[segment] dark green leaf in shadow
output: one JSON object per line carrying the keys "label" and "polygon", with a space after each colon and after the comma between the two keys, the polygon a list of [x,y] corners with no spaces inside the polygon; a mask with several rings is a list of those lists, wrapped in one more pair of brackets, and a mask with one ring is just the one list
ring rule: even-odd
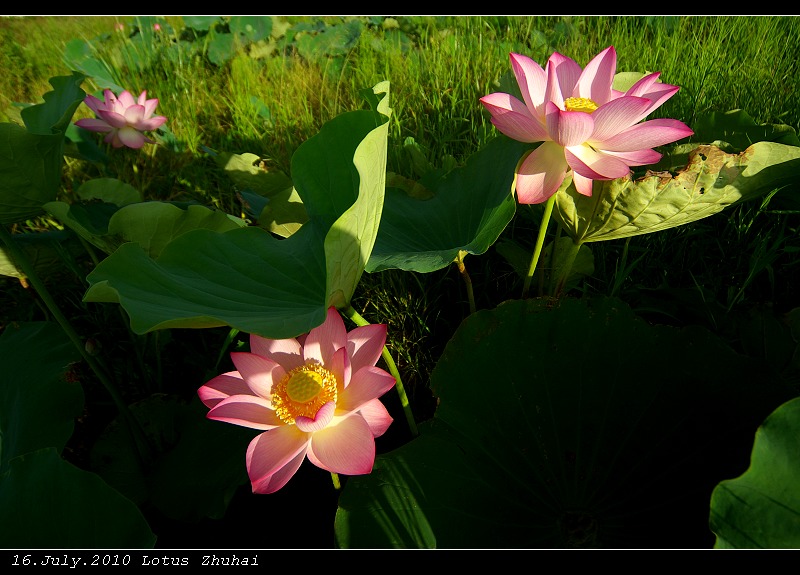
{"label": "dark green leaf in shadow", "polygon": [[475,312],[462,322],[431,374],[431,387],[440,404],[430,425],[420,426],[420,437],[380,457],[373,474],[348,478],[336,518],[337,543],[345,547],[435,546],[439,548],[693,548],[712,548],[713,536],[707,525],[711,491],[722,480],[746,469],[748,440],[766,415],[796,393],[766,370],[761,362],[736,354],[721,340],[703,328],[652,326],[641,320],[619,299],[601,298],[581,300],[565,299],[555,304],[547,300],[506,301],[495,309]]}
{"label": "dark green leaf in shadow", "polygon": [[709,524],[716,537],[715,549],[800,549],[800,456],[797,448],[800,435],[800,398],[794,398],[779,407],[769,415],[756,432],[749,469],[739,477],[722,481],[713,491]]}
{"label": "dark green leaf in shadow", "polygon": [[83,391],[78,382],[67,380],[70,364],[79,360],[80,354],[58,324],[49,322],[32,322],[17,325],[11,324],[5,327],[0,335],[0,357],[2,361],[0,372],[0,469],[6,469],[9,462],[14,458],[42,448],[53,447],[60,452],[66,444],[73,432],[75,418],[81,414],[84,400]]}
{"label": "dark green leaf in shadow", "polygon": [[510,221],[516,210],[516,200],[512,193],[515,168],[528,145],[500,135],[470,158],[464,167],[454,169],[434,182],[427,182],[427,187],[435,195],[429,200],[419,200],[396,188],[387,188],[383,215],[376,243],[366,269],[371,272],[394,268],[419,272],[431,272],[450,265],[461,250],[470,254],[482,254],[494,243]]}
{"label": "dark green leaf in shadow", "polygon": [[[51,230],[42,232],[13,234],[13,238],[19,248],[23,251],[39,276],[46,282],[50,276],[67,269],[65,257],[74,258],[85,253],[85,248],[70,230]],[[0,275],[27,279],[25,275],[9,255],[5,245],[0,245]]]}
{"label": "dark green leaf in shadow", "polygon": [[800,141],[794,129],[790,125],[772,124],[765,124],[759,125],[744,111],[740,109],[723,112],[712,112],[708,114],[699,116],[693,127],[695,133],[692,137],[692,141],[708,143],[720,141],[728,144],[733,148],[725,151],[741,152],[756,142],[765,141],[775,142],[795,146],[800,146]]}
{"label": "dark green leaf in shadow", "polygon": [[7,548],[30,549],[133,549],[154,547],[156,538],[140,511],[134,504],[112,488],[97,475],[80,469],[61,458],[56,448],[45,448],[14,459],[7,471],[0,476],[0,507],[3,511],[3,519],[0,523],[0,540]]}
{"label": "dark green leaf in shadow", "polygon": [[0,123],[0,225],[16,223],[43,214],[42,205],[56,198],[61,181],[65,132],[73,113],[86,94],[78,87],[84,78],[81,74],[51,78],[50,82],[54,90],[44,95],[44,103],[22,109],[21,115],[27,129],[12,123]]}
{"label": "dark green leaf in shadow", "polygon": [[118,420],[113,421],[96,442],[91,454],[92,468],[112,486],[140,506],[152,505],[166,516],[176,520],[196,521],[204,517],[222,518],[237,487],[248,482],[243,454],[255,434],[252,430],[236,426],[224,425],[206,418],[207,409],[195,398],[191,404],[170,396],[154,395],[131,406],[131,410],[155,449],[157,455],[151,468],[145,472],[140,466],[128,433]]}

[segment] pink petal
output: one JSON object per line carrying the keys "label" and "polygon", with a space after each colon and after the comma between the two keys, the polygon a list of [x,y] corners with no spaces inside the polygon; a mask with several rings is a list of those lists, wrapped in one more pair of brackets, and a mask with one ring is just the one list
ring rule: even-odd
{"label": "pink petal", "polygon": [[379,397],[391,389],[395,383],[394,376],[378,367],[363,367],[354,373],[350,383],[339,396],[336,407],[339,414],[357,410],[367,402]]}
{"label": "pink petal", "polygon": [[545,142],[527,156],[519,168],[516,183],[517,200],[522,204],[536,204],[544,202],[558,190],[565,177],[568,167],[564,154],[564,148],[553,142]]}
{"label": "pink petal", "polygon": [[626,95],[639,96],[649,99],[652,103],[650,107],[637,122],[659,107],[676,93],[680,90],[678,86],[656,82],[661,72],[657,72],[644,77],[634,84],[626,93]]}
{"label": "pink petal", "polygon": [[370,473],[373,467],[375,456],[375,445],[374,438],[369,426],[361,415],[354,414],[348,417],[337,418],[326,428],[313,434],[307,453],[309,461],[315,465],[330,472],[348,475],[358,475]]}
{"label": "pink petal", "polygon": [[572,180],[575,187],[578,193],[591,198],[592,194],[593,180],[585,177],[573,171],[572,174]]}
{"label": "pink petal", "polygon": [[336,379],[338,393],[341,393],[350,383],[352,371],[350,360],[346,348],[340,348],[333,356],[331,360],[325,367],[333,374]]}
{"label": "pink petal", "polygon": [[350,357],[350,363],[353,371],[358,371],[361,367],[375,366],[382,354],[386,339],[387,333],[387,324],[372,324],[357,327],[348,333],[347,353]]}
{"label": "pink petal", "polygon": [[142,91],[139,96],[137,100],[137,104],[139,105],[143,105],[144,107],[146,100],[147,102],[147,93],[146,91]]}
{"label": "pink petal", "polygon": [[[312,435],[302,432],[293,425],[278,427],[259,435],[250,442],[246,455],[246,463],[249,475],[254,491],[261,493],[269,493],[281,488],[301,465],[297,461],[298,456],[301,463],[309,444]],[[276,476],[275,485],[271,482],[272,476]]]}
{"label": "pink petal", "polygon": [[594,179],[615,179],[630,174],[630,167],[620,159],[597,151],[586,145],[565,148],[565,154],[566,160],[572,170],[587,178]]}
{"label": "pink petal", "polygon": [[515,140],[529,143],[549,139],[543,124],[532,116],[526,105],[517,98],[506,93],[497,92],[483,97],[479,100],[490,113],[492,124],[502,133]]}
{"label": "pink petal", "polygon": [[582,71],[581,67],[573,60],[554,51],[548,60],[545,70],[547,74],[547,84],[544,101],[546,103],[551,101],[556,104],[559,108],[563,108],[565,98],[572,96]]}
{"label": "pink petal", "polygon": [[546,106],[546,111],[547,130],[552,140],[560,146],[575,146],[584,143],[591,135],[594,129],[594,121],[591,114],[583,112],[569,112],[561,110],[553,102],[549,102]]}
{"label": "pink petal", "polygon": [[144,119],[145,110],[144,106],[136,105],[132,105],[126,109],[124,114],[127,124],[136,128],[141,129],[137,124]]}
{"label": "pink petal", "polygon": [[600,107],[611,99],[612,95],[611,89],[616,69],[617,55],[614,47],[610,46],[601,52],[590,61],[582,72],[578,81],[574,95],[591,99]]}
{"label": "pink petal", "polygon": [[305,360],[316,359],[323,365],[327,365],[331,360],[334,354],[338,349],[346,347],[347,339],[347,331],[341,316],[335,307],[331,306],[327,311],[327,316],[323,324],[310,330],[306,339],[303,350]]}
{"label": "pink petal", "polygon": [[381,396],[394,386],[396,380],[392,375],[378,367],[366,367],[354,373],[349,385],[340,393],[337,402],[337,412],[341,414],[346,412],[358,410],[365,403]]}
{"label": "pink petal", "polygon": [[330,401],[321,406],[313,419],[305,416],[299,416],[295,419],[295,423],[300,430],[304,432],[311,433],[319,431],[324,428],[332,421],[336,407],[336,402]]}
{"label": "pink petal", "polygon": [[135,100],[130,92],[126,90],[122,91],[117,99],[120,104],[126,109],[137,104],[136,100]]}
{"label": "pink petal", "polygon": [[211,408],[221,401],[233,395],[250,394],[250,389],[237,371],[232,371],[216,376],[198,389],[198,396],[205,406]]}
{"label": "pink petal", "polygon": [[609,102],[598,108],[592,115],[594,122],[594,132],[589,139],[589,143],[603,142],[607,139],[630,127],[640,120],[651,104],[649,99],[630,96],[625,96]]}
{"label": "pink petal", "polygon": [[117,135],[118,139],[126,146],[135,149],[139,149],[146,143],[152,143],[152,140],[149,139],[140,132],[134,128],[126,126],[118,130]]}
{"label": "pink petal", "polygon": [[636,166],[653,164],[661,160],[662,154],[651,149],[646,149],[629,152],[620,152],[605,150],[603,150],[606,154],[614,156],[619,158],[630,166]]}
{"label": "pink petal", "polygon": [[84,98],[84,103],[95,113],[105,105],[103,101],[92,95],[87,95],[85,99]]}
{"label": "pink petal", "polygon": [[272,394],[271,390],[273,384],[281,380],[287,373],[281,365],[270,359],[252,353],[242,352],[232,352],[230,356],[239,373],[249,386],[253,393],[270,401]]}
{"label": "pink petal", "polygon": [[114,111],[109,111],[99,110],[98,113],[99,118],[106,121],[109,125],[115,128],[122,128],[127,126],[127,122],[124,116]]}
{"label": "pink petal", "polygon": [[520,89],[521,94],[529,111],[533,117],[544,114],[538,112],[545,100],[545,91],[547,84],[547,75],[544,70],[537,62],[526,56],[514,53],[510,53],[510,58],[513,71]]}
{"label": "pink petal", "polygon": [[667,144],[692,135],[694,132],[682,122],[672,119],[654,119],[637,124],[603,141],[602,145],[604,149],[621,152],[635,151]]}
{"label": "pink petal", "polygon": [[147,131],[155,130],[166,122],[167,118],[163,116],[156,116],[151,118],[145,118],[139,121],[136,126],[138,130]]}
{"label": "pink petal", "polygon": [[283,366],[287,372],[304,364],[303,351],[300,342],[294,338],[275,340],[265,338],[251,333],[250,340],[250,349],[252,353],[259,355],[272,360]]}
{"label": "pink petal", "polygon": [[102,119],[80,119],[75,122],[75,125],[87,130],[95,132],[104,132],[102,133],[113,131],[111,130],[115,129]]}
{"label": "pink petal", "polygon": [[283,487],[296,474],[305,458],[306,453],[303,450],[284,466],[279,469],[271,476],[266,476],[256,479],[251,478],[251,482],[253,493],[264,494],[274,493]]}
{"label": "pink petal", "polygon": [[364,418],[371,430],[374,437],[379,437],[384,434],[393,421],[393,419],[384,405],[379,399],[374,399],[363,404],[358,411]]}
{"label": "pink petal", "polygon": [[219,401],[205,416],[209,419],[216,420],[254,429],[267,430],[286,425],[275,413],[271,405],[267,400],[251,395],[235,395]]}

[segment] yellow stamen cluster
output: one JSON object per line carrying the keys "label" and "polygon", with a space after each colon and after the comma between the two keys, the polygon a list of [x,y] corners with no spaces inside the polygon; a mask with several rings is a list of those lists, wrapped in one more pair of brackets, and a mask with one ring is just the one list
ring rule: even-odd
{"label": "yellow stamen cluster", "polygon": [[287,424],[294,424],[297,417],[302,416],[313,418],[325,403],[337,400],[337,382],[335,376],[321,365],[316,363],[309,363],[289,371],[279,383],[272,388],[272,403],[277,416]]}
{"label": "yellow stamen cluster", "polygon": [[575,97],[571,97],[564,100],[566,111],[575,111],[591,113],[598,108],[597,104],[589,98]]}

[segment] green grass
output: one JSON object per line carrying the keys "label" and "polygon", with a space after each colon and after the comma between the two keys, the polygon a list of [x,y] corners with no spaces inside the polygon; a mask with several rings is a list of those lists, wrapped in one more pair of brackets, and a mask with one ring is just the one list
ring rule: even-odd
{"label": "green grass", "polygon": [[[258,154],[270,167],[289,173],[295,149],[337,114],[366,107],[358,92],[386,79],[392,83],[388,170],[413,179],[419,175],[403,145],[411,137],[433,167],[463,162],[496,133],[477,99],[498,89],[498,81],[510,71],[509,52],[523,53],[543,64],[554,50],[583,64],[611,44],[618,51],[618,71],[662,71],[661,79],[682,89],[650,117],[673,117],[691,125],[704,114],[742,108],[758,123],[781,123],[800,131],[800,71],[795,53],[800,42],[800,19],[793,17],[421,17],[387,18],[274,18],[271,42],[248,47],[220,65],[209,61],[207,37],[195,38],[191,48],[167,58],[168,48],[187,38],[181,17],[161,18],[162,32],[137,39],[127,37],[137,20],[132,17],[38,17],[0,18],[0,121],[18,121],[19,104],[36,104],[49,89],[48,78],[72,72],[62,57],[71,41],[84,40],[93,57],[104,64],[118,83],[136,94],[143,90],[160,101],[157,113],[165,115],[175,140],[173,150],[113,151],[107,169],[67,158],[62,191],[68,198],[83,181],[102,176],[116,177],[137,187],[147,199],[195,201],[236,214],[241,213],[232,184],[204,150]],[[779,193],[769,202],[742,205],[693,224],[650,235],[593,245],[596,270],[575,293],[620,295],[653,321],[678,324],[700,323],[725,335],[734,346],[738,337],[722,321],[726,313],[768,304],[780,314],[800,305],[798,201],[786,203]],[[465,286],[454,267],[424,276],[395,271],[364,275],[353,304],[369,321],[389,323],[390,346],[421,418],[432,413],[427,378],[446,342],[468,311]],[[117,310],[80,302],[91,261],[80,257],[63,268],[61,279],[53,284],[83,334],[103,340],[112,358],[125,357],[123,342],[133,341],[138,354],[116,367],[117,374],[137,373],[143,390],[158,389],[181,371],[164,358],[178,353],[200,364],[184,373],[186,393],[203,383],[209,357],[216,358],[227,331],[210,330],[207,336],[178,331],[165,337],[131,338]],[[522,281],[493,249],[484,256],[466,259],[478,308],[493,307],[506,298],[520,296]],[[2,279],[1,327],[10,321],[46,318],[35,297],[14,278]],[[329,54],[308,42],[312,32],[285,34],[289,26],[305,23],[331,35],[355,20],[361,23],[360,34],[346,50]],[[524,206],[505,236],[531,248],[535,239],[542,206]],[[46,230],[58,224],[43,218],[18,226],[17,231]],[[91,93],[103,88],[90,79],[83,88]],[[74,119],[92,114],[82,105]]]}

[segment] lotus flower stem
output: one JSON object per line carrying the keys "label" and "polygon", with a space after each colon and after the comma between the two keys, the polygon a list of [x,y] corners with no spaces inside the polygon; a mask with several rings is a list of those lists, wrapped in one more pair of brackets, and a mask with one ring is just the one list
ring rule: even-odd
{"label": "lotus flower stem", "polygon": [[36,272],[33,265],[27,257],[23,250],[19,248],[11,233],[6,229],[5,225],[0,225],[0,236],[7,247],[15,264],[19,267],[35,290],[49,311],[62,328],[109,394],[116,405],[120,413],[127,422],[129,430],[133,437],[140,463],[145,466],[151,461],[153,452],[149,442],[124,400],[96,360],[87,350],[85,344],[64,315]]}
{"label": "lotus flower stem", "polygon": [[540,226],[538,236],[527,275],[524,281],[522,296],[523,300],[527,296],[529,289],[543,246],[546,233],[555,202],[556,194],[552,194],[545,203],[545,209]]}
{"label": "lotus flower stem", "polygon": [[470,276],[466,269],[464,261],[465,252],[460,251],[455,261],[458,267],[458,269],[465,283],[469,304],[470,314],[474,313],[476,310],[473,287]]}
{"label": "lotus flower stem", "polygon": [[[418,433],[414,417],[397,368],[395,363],[385,344],[382,351],[382,356],[388,367],[391,374],[395,379],[395,385],[410,429],[413,436],[416,437]],[[350,305],[346,308],[341,310],[351,321],[360,326],[370,325],[370,323],[366,320]]]}

